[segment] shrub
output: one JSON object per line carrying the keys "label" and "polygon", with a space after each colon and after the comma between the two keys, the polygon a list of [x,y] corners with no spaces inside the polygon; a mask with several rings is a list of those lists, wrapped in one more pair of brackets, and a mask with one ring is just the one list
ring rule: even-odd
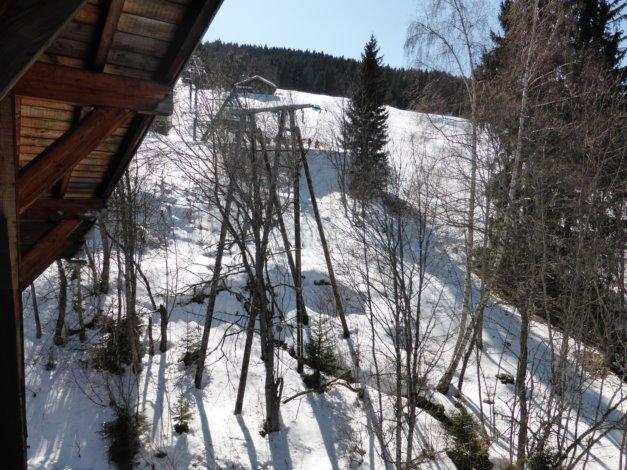
{"label": "shrub", "polygon": [[335,336],[333,332],[332,326],[326,317],[322,317],[315,320],[311,328],[312,331],[310,340],[305,347],[305,361],[307,365],[313,369],[333,376],[337,375],[339,368],[339,360],[336,353],[335,346]]}
{"label": "shrub", "polygon": [[315,369],[312,374],[305,374],[303,377],[303,381],[307,389],[319,389],[322,383],[320,371]]}
{"label": "shrub", "polygon": [[497,375],[497,379],[503,384],[512,384],[516,383],[514,378],[511,374],[503,372],[504,373],[500,373]]}
{"label": "shrub", "polygon": [[185,433],[189,433],[189,426],[188,422],[192,416],[189,405],[189,402],[183,393],[181,392],[175,405],[174,412],[175,410],[174,418],[175,422],[174,429],[177,434]]}
{"label": "shrub", "polygon": [[46,371],[51,371],[55,369],[56,367],[56,363],[55,352],[53,348],[51,347],[48,351],[47,360],[44,367]]}
{"label": "shrub", "polygon": [[447,450],[447,454],[455,464],[459,470],[485,470],[493,468],[493,464],[489,461],[489,444],[486,439],[482,438],[476,430],[477,424],[471,414],[461,407],[450,419],[444,426],[446,430],[453,439],[452,446]]}
{"label": "shrub", "polygon": [[180,361],[183,362],[186,367],[189,367],[197,362],[200,357],[200,349],[201,348],[197,347],[196,348],[186,351],[181,358]]}
{"label": "shrub", "polygon": [[543,445],[532,449],[527,457],[527,467],[531,470],[556,470],[561,468],[560,461],[560,456],[558,452],[551,448]]}
{"label": "shrub", "polygon": [[154,120],[152,126],[153,131],[163,135],[167,136],[172,127],[172,122],[170,117],[166,116],[157,116]]}
{"label": "shrub", "polygon": [[94,349],[94,362],[97,369],[102,370],[106,370],[115,374],[120,374],[124,372],[123,364],[130,365],[132,362],[132,340],[137,344],[139,359],[145,354],[145,347],[141,342],[137,340],[141,334],[141,329],[140,325],[135,325],[133,334],[134,338],[129,338],[128,319],[125,317],[118,321],[112,320],[108,320],[103,323],[104,340],[99,346]]}
{"label": "shrub", "polygon": [[110,461],[122,470],[132,470],[135,457],[141,448],[141,435],[144,429],[144,417],[137,413],[131,413],[128,409],[120,408],[116,411],[117,417],[113,420],[104,424],[102,433],[109,441],[108,457]]}

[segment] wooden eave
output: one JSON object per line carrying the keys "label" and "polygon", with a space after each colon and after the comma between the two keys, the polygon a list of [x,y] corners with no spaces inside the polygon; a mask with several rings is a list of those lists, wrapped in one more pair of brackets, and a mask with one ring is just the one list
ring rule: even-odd
{"label": "wooden eave", "polygon": [[14,0],[7,3],[0,0],[0,57],[6,70],[0,72],[0,98],[13,96],[18,173],[17,177],[20,244],[20,288],[25,288],[56,259],[72,255],[80,247],[98,212],[102,210],[156,115],[166,115],[172,113],[172,90],[187,61],[220,7],[222,0],[69,0],[57,1]]}

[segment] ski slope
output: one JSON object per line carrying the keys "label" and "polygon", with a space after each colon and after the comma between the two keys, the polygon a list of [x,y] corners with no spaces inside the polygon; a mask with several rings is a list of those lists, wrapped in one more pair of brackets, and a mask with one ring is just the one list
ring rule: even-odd
{"label": "ski slope", "polygon": [[[240,302],[225,291],[218,296],[211,335],[203,390],[193,388],[193,369],[186,369],[180,360],[192,340],[199,340],[206,306],[188,302],[189,294],[175,297],[169,294],[209,278],[215,252],[205,249],[218,239],[219,224],[194,208],[193,193],[183,173],[169,159],[160,159],[158,168],[153,165],[144,190],[154,193],[162,207],[161,215],[172,226],[167,249],[150,248],[144,257],[143,268],[160,298],[172,311],[169,330],[170,347],[166,353],[143,357],[143,370],[137,378],[137,406],[146,419],[144,449],[138,458],[139,468],[234,468],[315,469],[384,468],[379,445],[369,426],[363,401],[346,387],[335,387],[326,394],[306,393],[281,407],[282,430],[267,437],[259,435],[264,416],[264,370],[258,338],[254,341],[243,415],[233,416],[244,338],[235,334],[247,318]],[[86,344],[73,335],[61,349],[51,344],[56,318],[57,280],[54,265],[36,282],[44,336],[36,340],[30,293],[23,293],[25,336],[29,465],[33,468],[110,469],[106,454],[107,444],[100,433],[103,423],[113,418],[103,375],[89,367],[89,348],[99,340],[98,330],[89,330]],[[337,146],[337,124],[345,99],[278,89],[276,96],[247,96],[247,106],[267,106],[283,103],[305,103],[319,106],[297,113],[304,139],[312,139],[308,155],[316,193],[347,309],[352,346],[366,350],[372,339],[362,288],[349,278],[355,241],[342,207],[333,156]],[[496,375],[505,372],[515,376],[520,319],[516,311],[494,299],[486,311],[483,354],[470,360],[461,402],[474,414],[484,413],[495,437],[489,450],[495,461],[508,457],[511,447],[507,439],[510,409],[514,401],[514,387],[500,383]],[[438,182],[435,198],[461,208],[466,194],[463,149],[459,146],[466,124],[462,119],[422,114],[389,108],[390,161],[400,174],[409,175],[427,163]],[[440,224],[433,228],[434,252],[423,302],[433,322],[428,346],[439,359],[428,375],[429,385],[435,385],[452,354],[463,292],[463,231]],[[314,284],[327,276],[308,192],[301,185],[304,295],[310,317],[330,315],[328,287]],[[584,383],[584,400],[589,404],[579,416],[568,416],[568,426],[586,429],[588,419],[627,395],[627,386],[611,375],[603,380],[591,378]],[[543,409],[543,390],[550,386],[549,332],[545,323],[533,321],[529,347],[530,369],[536,384],[532,409]],[[456,468],[444,452],[448,440],[439,422],[425,411],[419,414],[416,448],[433,448],[436,458],[423,461],[420,468]],[[579,468],[618,469],[622,435],[614,430],[594,444],[593,458],[579,464]],[[177,90],[175,125],[167,139],[175,146],[189,137],[190,104],[186,87]],[[286,351],[278,350],[278,364],[285,381],[283,398],[305,390],[294,360]],[[189,434],[174,434],[173,410],[181,393],[187,397],[192,415]],[[280,334],[289,344],[296,305],[290,288],[283,288],[280,293],[287,315]],[[88,320],[99,305],[113,316],[117,299],[112,295],[86,299]],[[148,159],[164,143],[150,134],[139,153],[139,159]],[[139,308],[146,325],[150,308],[146,295],[140,285]],[[456,399],[434,393],[433,399],[453,412]],[[277,258],[273,273],[279,279],[287,279],[286,264]],[[338,348],[343,362],[349,366],[348,344],[338,336]],[[382,334],[374,335],[380,350],[390,347],[393,338]],[[72,328],[77,323],[69,298],[66,320]],[[236,246],[226,253],[226,266],[238,259]],[[364,353],[363,370],[373,372],[373,359]],[[229,282],[234,286],[244,286],[244,277],[234,275]],[[391,400],[383,399],[384,415],[392,414]],[[618,419],[627,409],[626,403],[607,419]],[[281,251],[278,232],[272,241],[272,250]],[[124,382],[127,387],[135,380],[128,374]],[[52,371],[45,367],[51,360],[57,365]],[[484,403],[489,395],[493,404]]]}

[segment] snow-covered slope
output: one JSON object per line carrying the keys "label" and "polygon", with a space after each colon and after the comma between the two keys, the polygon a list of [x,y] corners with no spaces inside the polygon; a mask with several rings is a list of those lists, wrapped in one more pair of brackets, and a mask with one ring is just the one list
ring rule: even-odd
{"label": "snow-covered slope", "polygon": [[[190,342],[198,340],[206,306],[164,296],[160,298],[171,306],[170,347],[166,353],[144,356],[142,374],[137,378],[139,410],[146,417],[145,448],[139,459],[140,465],[155,468],[247,468],[306,469],[383,468],[379,446],[368,424],[364,405],[355,392],[339,386],[324,394],[307,393],[281,407],[282,430],[267,437],[259,435],[264,416],[264,370],[258,338],[254,343],[243,415],[232,415],[244,341],[236,321],[244,319],[243,306],[226,291],[218,296],[203,390],[193,388],[193,372],[179,362]],[[42,339],[35,339],[33,312],[28,291],[24,294],[27,403],[29,430],[29,464],[34,468],[108,469],[105,441],[100,433],[102,424],[113,417],[103,375],[88,366],[89,348],[100,338],[97,330],[88,330],[88,342],[82,343],[73,335],[63,348],[52,345],[57,299],[56,269],[49,269],[36,283],[44,332]],[[249,105],[268,106],[280,103],[309,103],[321,108],[299,111],[298,119],[305,139],[311,139],[309,159],[322,216],[346,301],[352,345],[364,349],[372,340],[362,294],[350,278],[351,228],[343,212],[332,158],[338,119],[344,99],[280,90],[275,97],[248,97]],[[218,237],[218,223],[192,208],[189,183],[173,162],[163,159],[148,180],[145,188],[159,198],[163,216],[172,226],[167,250],[158,247],[147,252],[142,265],[159,293],[179,291],[210,276],[213,253],[205,248]],[[494,437],[490,450],[493,457],[507,457],[511,448],[507,440],[510,410],[514,402],[513,385],[502,384],[496,377],[501,373],[515,374],[520,320],[515,311],[494,300],[486,311],[483,351],[476,368],[476,356],[470,359],[462,403],[477,416],[483,412]],[[465,194],[463,153],[457,144],[466,123],[460,119],[426,115],[389,108],[390,153],[392,164],[406,174],[426,161],[440,184],[435,198],[460,201]],[[463,241],[463,233],[440,224],[434,229],[435,247],[423,303],[432,314],[433,323],[429,336],[434,356],[441,356],[427,377],[431,386],[438,380],[452,353],[461,302],[463,271],[458,247]],[[311,318],[328,314],[328,287],[313,283],[327,276],[308,193],[303,185],[300,192],[303,206],[303,264],[305,301]],[[584,395],[590,406],[568,419],[571,426],[586,429],[587,415],[598,415],[627,393],[618,379],[612,378],[586,380]],[[541,390],[549,386],[550,357],[547,347],[550,337],[546,325],[534,321],[530,342],[531,369],[537,389],[532,407],[543,407]],[[439,422],[424,411],[419,417],[417,442],[435,451],[435,459],[425,461],[420,468],[455,468],[443,451],[446,446],[446,436]],[[618,468],[622,435],[614,430],[594,444],[594,457],[586,462],[586,468]],[[279,369],[284,378],[284,398],[305,390],[292,357],[285,351],[279,351]],[[192,415],[190,434],[174,434],[173,411],[181,394],[188,398]],[[189,104],[186,89],[180,89],[176,99],[179,121],[168,137],[174,144],[187,134],[180,123],[188,121]],[[289,324],[295,313],[291,289],[283,289],[280,296],[286,304],[285,339],[291,343]],[[147,159],[160,143],[155,136],[149,136],[139,156]],[[140,306],[145,324],[150,310],[144,291],[140,289]],[[114,315],[116,300],[114,294],[102,300],[105,312]],[[350,364],[346,343],[338,337],[338,347],[346,364]],[[454,410],[453,398],[437,395],[434,399]],[[392,342],[390,336],[376,335],[382,350]],[[97,308],[95,298],[89,298],[87,317]],[[363,368],[370,370],[372,361],[364,354]],[[615,419],[627,410],[625,405],[608,418]],[[77,320],[69,310],[67,320],[72,327]],[[227,261],[238,255],[235,247],[227,255]],[[277,266],[277,273],[285,273],[285,266]],[[243,279],[235,277],[231,282],[243,284]],[[52,361],[57,365],[51,370],[45,365]],[[280,244],[277,236],[273,245],[278,251]]]}

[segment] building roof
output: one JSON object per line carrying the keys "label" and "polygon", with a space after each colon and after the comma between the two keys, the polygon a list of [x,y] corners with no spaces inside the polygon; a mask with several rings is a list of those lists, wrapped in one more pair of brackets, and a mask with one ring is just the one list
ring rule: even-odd
{"label": "building roof", "polygon": [[256,81],[262,82],[263,83],[275,89],[278,88],[276,84],[265,78],[258,75],[253,75],[255,76],[250,77],[235,84],[236,89],[237,88],[243,88]]}
{"label": "building roof", "polygon": [[[81,246],[83,238],[94,222],[94,213],[102,209],[156,116],[172,113],[172,88],[192,53],[221,4],[223,0],[71,0],[38,4],[30,0],[19,0],[0,13],[0,60],[7,65],[4,73],[0,70],[0,99],[12,96],[14,110],[15,146],[18,162],[17,178],[21,260],[20,267],[20,288],[26,287],[56,259],[72,255]],[[41,44],[35,44],[36,35],[42,36]],[[23,41],[31,41],[25,49]],[[38,34],[29,34],[29,27]]]}

